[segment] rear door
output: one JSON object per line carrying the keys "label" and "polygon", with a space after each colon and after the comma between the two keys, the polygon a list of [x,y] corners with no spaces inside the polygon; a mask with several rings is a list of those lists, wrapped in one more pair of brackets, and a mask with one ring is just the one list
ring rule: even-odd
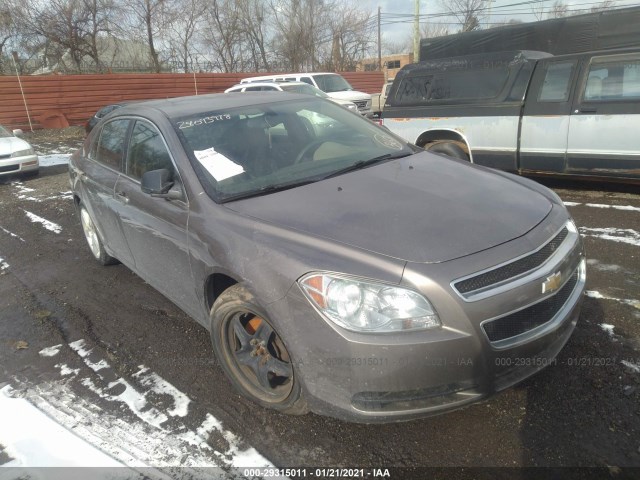
{"label": "rear door", "polygon": [[82,199],[103,240],[108,253],[129,267],[133,264],[132,256],[129,250],[117,217],[117,204],[114,198],[115,187],[123,166],[123,158],[126,145],[126,140],[131,123],[130,119],[115,119],[104,124],[100,130],[88,153],[88,159],[82,162],[79,166],[84,175],[80,175],[83,192]]}
{"label": "rear door", "polygon": [[520,146],[520,170],[537,171],[566,172],[567,142],[572,104],[573,87],[578,71],[578,58],[540,60],[536,68],[523,112]]}
{"label": "rear door", "polygon": [[[127,242],[135,260],[135,271],[147,282],[177,304],[189,314],[198,318],[201,314],[190,266],[187,232],[189,209],[186,194],[168,147],[160,131],[153,123],[143,119],[136,119],[128,145],[124,172],[119,178],[115,188],[115,194],[119,204],[119,216]],[[141,178],[145,172],[163,168],[169,170],[173,181],[183,191],[183,198],[179,200],[169,200],[144,193],[141,189]]]}
{"label": "rear door", "polygon": [[585,59],[585,70],[576,99],[570,121],[568,143],[568,167],[570,172],[619,176],[629,176],[640,177],[640,140],[638,136],[640,129],[640,52],[627,54],[592,56]]}

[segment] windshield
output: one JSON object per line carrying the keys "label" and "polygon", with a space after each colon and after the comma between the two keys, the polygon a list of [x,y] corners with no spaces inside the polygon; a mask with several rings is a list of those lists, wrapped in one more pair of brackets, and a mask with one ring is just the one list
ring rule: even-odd
{"label": "windshield", "polygon": [[6,130],[4,127],[0,126],[0,138],[5,138],[14,136],[13,135],[13,134]]}
{"label": "windshield", "polygon": [[303,100],[275,101],[267,104],[253,105],[222,111],[209,111],[173,119],[176,130],[191,162],[208,194],[218,203],[272,192],[306,183],[314,182],[380,161],[385,161],[413,154],[416,149],[381,127],[331,102],[313,97]]}
{"label": "windshield", "polygon": [[319,89],[311,85],[305,84],[279,84],[283,91],[287,91],[305,94],[310,95],[314,95],[321,98],[327,98],[329,97],[326,93]]}
{"label": "windshield", "polygon": [[353,90],[353,88],[342,76],[335,74],[326,74],[322,75],[314,75],[314,78],[319,88],[323,91],[328,93],[332,92],[345,91]]}

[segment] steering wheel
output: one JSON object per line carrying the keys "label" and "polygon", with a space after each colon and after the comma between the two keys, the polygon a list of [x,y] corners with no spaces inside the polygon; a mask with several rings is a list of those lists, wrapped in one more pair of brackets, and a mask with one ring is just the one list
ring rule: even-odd
{"label": "steering wheel", "polygon": [[320,146],[328,141],[324,139],[318,139],[320,140],[315,140],[305,146],[300,152],[295,159],[294,164],[297,164],[306,161],[311,160],[313,154]]}

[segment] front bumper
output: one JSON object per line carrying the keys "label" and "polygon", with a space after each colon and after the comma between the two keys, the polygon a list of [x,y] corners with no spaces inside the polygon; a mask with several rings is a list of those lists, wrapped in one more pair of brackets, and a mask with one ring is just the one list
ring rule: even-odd
{"label": "front bumper", "polygon": [[25,173],[39,170],[39,160],[37,155],[30,155],[26,156],[12,158],[0,159],[0,176],[5,175]]}
{"label": "front bumper", "polygon": [[[443,328],[431,331],[377,335],[348,332],[325,320],[311,307],[299,288],[294,287],[283,300],[270,305],[271,318],[291,318],[284,327],[289,349],[311,409],[318,413],[352,421],[371,423],[407,420],[453,410],[478,401],[523,380],[555,362],[556,356],[568,340],[578,320],[585,283],[585,262],[580,237],[575,232],[565,241],[552,260],[537,270],[538,278],[529,282],[521,280],[514,289],[501,289],[499,294],[471,302],[463,298],[452,289],[449,282],[426,277],[426,272],[441,269],[434,276],[442,275],[451,266],[407,266],[406,284],[423,291],[434,305],[443,323]],[[527,311],[538,312],[543,301],[550,302],[557,294],[559,301],[550,316],[525,333],[495,342],[488,338],[483,326],[489,320],[504,318]],[[533,299],[532,286],[539,288],[548,271],[563,271],[564,283],[554,293]],[[527,239],[522,239],[523,245],[530,245],[534,237],[548,235],[550,228],[542,228]]]}

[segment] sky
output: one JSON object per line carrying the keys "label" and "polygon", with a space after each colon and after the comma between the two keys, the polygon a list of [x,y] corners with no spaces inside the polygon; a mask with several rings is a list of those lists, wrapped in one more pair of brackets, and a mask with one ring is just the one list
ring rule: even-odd
{"label": "sky", "polygon": [[[412,33],[415,0],[358,0],[362,7],[376,13],[379,5],[381,7],[382,19],[382,31],[383,41],[400,43],[408,39]],[[526,22],[537,21],[532,9],[542,10],[543,14],[551,8],[556,0],[493,0],[486,17],[481,21],[484,26],[492,25],[514,19]],[[438,22],[448,24],[450,32],[454,33],[460,29],[459,24],[454,17],[429,17],[444,13],[443,4],[446,0],[420,0],[420,6],[421,22],[426,21]],[[601,0],[563,0],[570,10],[589,9],[603,1]],[[640,2],[631,0],[616,0],[613,8],[629,6],[639,6]],[[407,15],[406,17],[398,16],[393,14]]]}

